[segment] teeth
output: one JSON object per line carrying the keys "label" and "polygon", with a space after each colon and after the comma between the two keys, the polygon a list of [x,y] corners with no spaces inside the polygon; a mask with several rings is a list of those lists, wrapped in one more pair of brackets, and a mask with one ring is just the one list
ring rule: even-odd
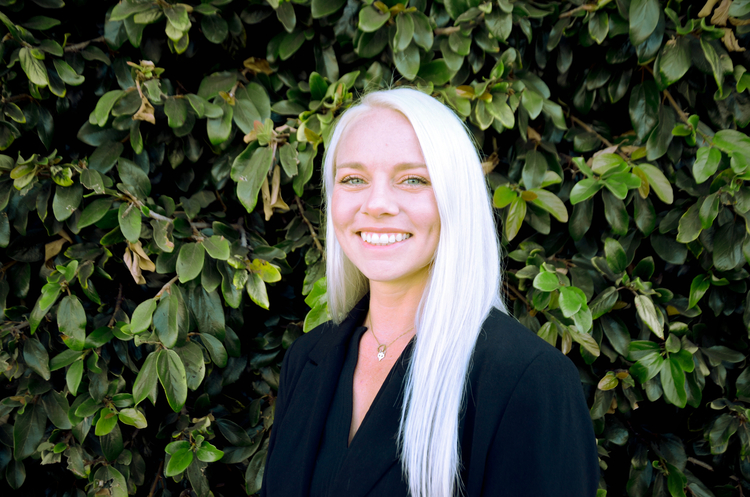
{"label": "teeth", "polygon": [[370,233],[361,232],[360,235],[363,241],[375,245],[388,245],[405,240],[411,237],[411,234],[405,233],[390,233],[386,234]]}

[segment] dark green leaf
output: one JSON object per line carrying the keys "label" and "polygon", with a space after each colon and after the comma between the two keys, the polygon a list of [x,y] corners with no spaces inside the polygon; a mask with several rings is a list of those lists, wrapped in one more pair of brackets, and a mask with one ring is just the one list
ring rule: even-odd
{"label": "dark green leaf", "polygon": [[157,371],[159,380],[166,394],[169,405],[175,412],[179,412],[186,400],[187,396],[187,381],[184,366],[179,356],[172,350],[163,349],[157,353]]}

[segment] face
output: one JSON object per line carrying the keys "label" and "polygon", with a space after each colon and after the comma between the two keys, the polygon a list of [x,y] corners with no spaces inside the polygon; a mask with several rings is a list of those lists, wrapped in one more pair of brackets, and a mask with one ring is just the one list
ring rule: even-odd
{"label": "face", "polygon": [[346,255],[373,284],[386,284],[408,286],[425,284],[432,259],[438,244],[440,228],[439,214],[428,171],[414,130],[404,115],[389,109],[373,109],[360,117],[345,130],[338,145],[335,158],[335,181],[332,198],[331,213],[337,238]]}

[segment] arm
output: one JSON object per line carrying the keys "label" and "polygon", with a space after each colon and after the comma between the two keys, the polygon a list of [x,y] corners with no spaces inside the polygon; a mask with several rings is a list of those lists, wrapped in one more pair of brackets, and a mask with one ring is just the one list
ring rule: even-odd
{"label": "arm", "polygon": [[598,456],[592,425],[575,366],[561,354],[551,350],[541,354],[528,366],[515,387],[497,429],[487,457],[482,494],[487,496],[496,495],[511,495],[515,497],[594,497],[599,480]]}

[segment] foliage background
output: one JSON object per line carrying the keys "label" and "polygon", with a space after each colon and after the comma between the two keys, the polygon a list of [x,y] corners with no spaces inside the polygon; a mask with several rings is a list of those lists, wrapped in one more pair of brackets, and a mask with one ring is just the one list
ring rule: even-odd
{"label": "foliage background", "polygon": [[295,338],[327,317],[318,168],[332,120],[363,89],[410,83],[444,101],[464,117],[482,150],[508,258],[505,290],[516,318],[567,354],[578,365],[598,439],[602,472],[599,496],[728,496],[750,491],[750,373],[746,363],[749,324],[750,198],[750,138],[742,131],[750,121],[746,45],[750,14],[749,0],[692,2],[640,0],[546,2],[526,0],[367,1],[351,0],[216,0],[181,4],[163,0],[0,0],[0,103],[0,306],[0,385],[0,489],[49,495],[243,495],[259,491],[282,353]]}

